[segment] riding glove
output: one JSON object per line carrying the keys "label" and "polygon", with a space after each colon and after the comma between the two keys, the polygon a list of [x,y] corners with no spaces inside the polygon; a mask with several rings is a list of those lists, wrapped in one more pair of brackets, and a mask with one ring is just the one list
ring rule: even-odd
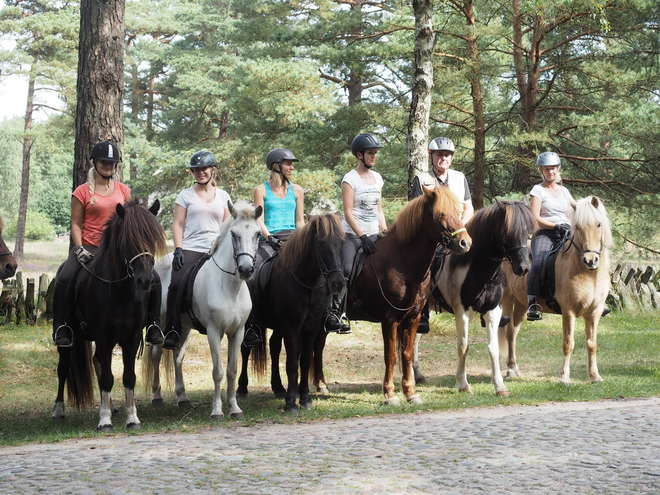
{"label": "riding glove", "polygon": [[561,237],[564,237],[571,234],[571,225],[566,223],[559,223],[561,224],[556,224],[554,228],[558,233]]}
{"label": "riding glove", "polygon": [[363,248],[368,254],[372,254],[376,252],[377,250],[375,243],[371,239],[366,234],[359,237],[362,243]]}
{"label": "riding glove", "polygon": [[172,263],[172,268],[176,271],[180,270],[185,263],[185,258],[181,248],[177,247],[174,252]]}
{"label": "riding glove", "polygon": [[268,244],[276,251],[278,251],[282,246],[282,241],[272,235],[268,235],[267,240]]}
{"label": "riding glove", "polygon": [[85,264],[91,260],[93,258],[93,254],[91,253],[87,250],[81,245],[74,248],[74,252],[80,264]]}

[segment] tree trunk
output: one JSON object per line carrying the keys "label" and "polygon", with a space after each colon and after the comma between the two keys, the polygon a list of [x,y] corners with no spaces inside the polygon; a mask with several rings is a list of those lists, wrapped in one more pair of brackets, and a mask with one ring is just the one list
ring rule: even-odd
{"label": "tree trunk", "polygon": [[414,65],[415,69],[413,85],[411,106],[408,123],[407,149],[408,157],[408,188],[418,172],[428,169],[428,140],[429,120],[432,100],[433,78],[433,52],[436,38],[433,27],[433,5],[432,0],[412,0],[415,22]]}
{"label": "tree trunk", "polygon": [[[115,144],[122,155],[124,134],[123,123],[123,64],[125,23],[124,22],[125,0],[82,0],[80,6],[81,15],[77,91],[76,126],[74,157],[73,188],[86,182],[90,150],[96,142],[107,140]],[[120,162],[115,178],[122,181],[122,167]]]}
{"label": "tree trunk", "polygon": [[36,73],[35,63],[34,60],[29,74],[29,78],[25,119],[23,140],[22,169],[21,188],[17,224],[16,239],[13,256],[18,261],[23,259],[24,252],[25,232],[29,193],[30,165],[31,141],[31,132],[33,120],[34,100]]}

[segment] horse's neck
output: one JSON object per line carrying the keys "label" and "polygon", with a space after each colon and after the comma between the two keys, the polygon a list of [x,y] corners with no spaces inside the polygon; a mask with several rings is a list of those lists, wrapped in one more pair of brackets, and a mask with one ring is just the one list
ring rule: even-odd
{"label": "horse's neck", "polygon": [[391,253],[387,257],[395,257],[404,263],[411,278],[415,280],[423,280],[429,269],[436,251],[437,243],[426,236],[420,235],[410,242],[402,244],[396,241],[396,232],[393,231],[380,242],[385,243],[391,238],[392,247],[386,251]]}

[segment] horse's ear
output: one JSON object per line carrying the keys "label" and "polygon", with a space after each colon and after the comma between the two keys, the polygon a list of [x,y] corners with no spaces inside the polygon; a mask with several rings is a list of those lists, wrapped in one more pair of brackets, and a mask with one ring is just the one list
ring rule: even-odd
{"label": "horse's ear", "polygon": [[255,210],[255,219],[259,218],[262,215],[263,211],[263,206],[259,205]]}
{"label": "horse's ear", "polygon": [[227,207],[229,211],[233,218],[236,218],[236,210],[234,206],[231,201],[228,201],[227,203]]}
{"label": "horse's ear", "polygon": [[496,203],[501,210],[505,209],[505,207],[504,203],[497,198],[495,198]]}
{"label": "horse's ear", "polygon": [[158,199],[157,198],[149,209],[150,212],[156,217],[160,208],[160,203]]}
{"label": "horse's ear", "polygon": [[125,215],[125,210],[122,204],[118,203],[116,207],[116,213],[117,213],[119,217],[123,219]]}
{"label": "horse's ear", "polygon": [[601,202],[600,201],[598,197],[594,196],[592,196],[591,203],[594,208],[598,209]]}

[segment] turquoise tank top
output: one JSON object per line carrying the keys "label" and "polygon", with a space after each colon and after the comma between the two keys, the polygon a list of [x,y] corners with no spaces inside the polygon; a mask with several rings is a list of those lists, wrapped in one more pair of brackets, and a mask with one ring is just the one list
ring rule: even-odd
{"label": "turquoise tank top", "polygon": [[264,202],[264,222],[269,232],[272,234],[285,230],[296,230],[295,218],[296,214],[296,198],[293,186],[289,185],[287,192],[284,198],[277,197],[273,192],[268,182],[264,183],[266,192]]}

